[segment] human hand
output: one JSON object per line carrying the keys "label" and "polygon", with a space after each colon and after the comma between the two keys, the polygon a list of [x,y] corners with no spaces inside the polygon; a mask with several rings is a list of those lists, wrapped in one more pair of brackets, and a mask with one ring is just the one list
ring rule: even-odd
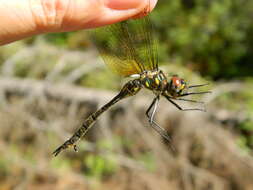
{"label": "human hand", "polygon": [[158,0],[0,0],[0,45],[6,44],[11,42],[38,34],[53,32],[63,32],[96,27],[114,23],[139,15],[146,7],[150,5],[150,10],[152,10]]}

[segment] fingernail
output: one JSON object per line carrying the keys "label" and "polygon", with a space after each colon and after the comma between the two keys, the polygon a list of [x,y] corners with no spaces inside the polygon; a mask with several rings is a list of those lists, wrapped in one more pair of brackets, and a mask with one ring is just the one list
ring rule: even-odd
{"label": "fingernail", "polygon": [[121,10],[131,9],[136,8],[142,3],[146,1],[147,0],[106,0],[105,2],[106,6],[112,9]]}
{"label": "fingernail", "polygon": [[132,17],[132,19],[138,19],[143,17],[149,14],[150,10],[151,12],[155,6],[157,2],[157,0],[147,0],[148,5],[147,6],[145,10],[146,11],[143,11]]}

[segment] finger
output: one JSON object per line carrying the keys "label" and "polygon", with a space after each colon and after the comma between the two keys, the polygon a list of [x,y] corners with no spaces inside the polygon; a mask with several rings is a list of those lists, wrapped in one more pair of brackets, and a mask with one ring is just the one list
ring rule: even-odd
{"label": "finger", "polygon": [[0,21],[1,25],[0,36],[0,45],[2,45],[17,40],[37,34],[52,32],[64,32],[96,27],[110,24],[131,18],[139,14],[149,5],[151,11],[158,0],[45,0],[41,1],[33,0],[12,0],[10,1],[0,0]]}
{"label": "finger", "polygon": [[[137,16],[141,14],[145,8],[150,7],[147,11],[151,11],[154,7],[158,0],[105,0],[103,4],[101,4],[96,1],[92,0],[92,5],[89,6],[92,7],[97,7],[85,13],[88,13],[86,18],[82,20],[77,20],[81,24],[77,27],[84,28],[92,28],[106,25],[111,24],[125,20]],[[78,13],[78,11],[82,11],[83,10],[79,9],[74,11],[74,12]],[[78,14],[76,15],[80,15],[84,13],[82,12]],[[72,17],[72,21],[76,18]],[[76,23],[75,22],[71,21],[73,22],[67,22],[70,23]],[[70,28],[69,24],[67,27]]]}

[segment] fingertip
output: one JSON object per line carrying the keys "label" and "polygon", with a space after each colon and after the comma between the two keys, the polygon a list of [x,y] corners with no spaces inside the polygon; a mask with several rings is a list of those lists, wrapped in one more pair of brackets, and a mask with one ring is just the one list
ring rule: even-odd
{"label": "fingertip", "polygon": [[157,2],[157,0],[146,0],[146,5],[144,9],[140,12],[132,17],[132,19],[136,19],[141,18],[148,15],[154,8]]}

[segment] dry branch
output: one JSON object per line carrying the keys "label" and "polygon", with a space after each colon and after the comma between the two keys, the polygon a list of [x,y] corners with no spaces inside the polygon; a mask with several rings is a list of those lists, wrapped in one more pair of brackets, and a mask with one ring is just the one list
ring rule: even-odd
{"label": "dry branch", "polygon": [[[248,155],[242,154],[242,150],[237,146],[235,136],[217,124],[213,124],[209,118],[211,113],[200,113],[192,112],[188,113],[176,111],[169,103],[163,100],[159,106],[159,110],[156,116],[157,121],[171,133],[173,137],[173,145],[176,149],[176,153],[170,151],[167,143],[162,141],[159,135],[156,134],[148,127],[144,113],[152,99],[147,96],[136,96],[135,98],[126,100],[118,104],[98,121],[99,126],[95,130],[100,133],[103,130],[109,140],[115,134],[120,134],[135,143],[133,147],[126,152],[124,148],[115,146],[115,151],[112,155],[100,150],[99,154],[107,158],[116,156],[119,166],[128,168],[124,174],[135,180],[131,183],[127,181],[116,181],[124,184],[131,189],[137,189],[132,187],[137,187],[143,189],[148,186],[151,189],[155,187],[159,181],[159,189],[165,189],[169,186],[175,189],[189,189],[198,190],[207,188],[207,184],[214,189],[253,189],[252,179],[253,175],[253,159]],[[81,120],[76,114],[81,109],[79,105],[86,107],[89,113],[109,100],[116,94],[111,92],[77,87],[64,84],[55,84],[33,80],[12,78],[0,78],[0,83],[1,99],[6,102],[2,107],[5,112],[0,114],[4,116],[2,120],[1,134],[8,134],[8,122],[10,122],[9,126],[15,126],[11,130],[18,134],[17,131],[20,127],[27,131],[27,125],[42,126],[43,129],[47,125],[60,136],[63,142],[70,134],[63,126],[70,124],[73,129],[79,126],[77,120]],[[133,159],[130,155],[137,155],[143,151],[151,151],[154,155],[157,166],[157,171],[150,173],[144,169],[142,171],[143,166]],[[45,143],[45,136],[42,132],[35,136],[38,142],[32,146],[39,146],[38,152],[48,159],[50,150],[46,149],[47,152],[43,154]],[[32,100],[36,100],[36,109],[40,110],[40,114],[45,115],[42,119],[38,119],[35,112],[30,112],[26,105],[34,103]],[[60,111],[65,109],[68,110],[57,115],[55,110],[51,111],[50,105],[55,102]],[[18,97],[24,101],[23,106],[19,107],[16,101],[11,102],[12,96]],[[86,151],[91,152],[95,152],[99,151],[93,144],[89,144]],[[74,156],[80,156],[83,160],[84,153],[81,151]],[[10,120],[6,117],[9,115],[18,121]],[[33,127],[34,133],[40,127]],[[13,136],[14,139],[19,137]],[[17,122],[20,126],[16,126]]]}

